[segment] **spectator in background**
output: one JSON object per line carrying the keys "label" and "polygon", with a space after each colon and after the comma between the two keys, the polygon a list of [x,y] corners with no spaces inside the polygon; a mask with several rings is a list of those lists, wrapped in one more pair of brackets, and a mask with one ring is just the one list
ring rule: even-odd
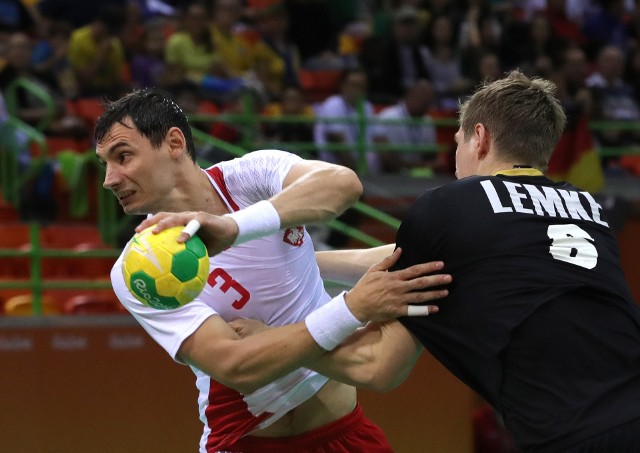
{"label": "spectator in background", "polygon": [[[431,85],[427,80],[417,80],[406,92],[405,96],[397,104],[384,108],[377,116],[382,122],[376,124],[373,134],[375,144],[398,145],[399,149],[386,152],[379,152],[383,172],[388,173],[407,172],[414,168],[418,169],[432,166],[436,160],[436,154],[431,152],[424,152],[426,146],[436,145],[436,136],[435,127],[430,123],[429,110],[435,106],[435,94]],[[411,146],[416,148],[414,152],[400,149],[404,146]],[[386,125],[383,121],[389,121]]]}
{"label": "spectator in background", "polygon": [[[367,73],[361,68],[344,70],[340,85],[340,92],[329,97],[316,107],[317,121],[314,128],[314,140],[318,148],[320,159],[329,162],[338,163],[354,170],[358,169],[359,150],[358,143],[364,143],[366,148],[365,153],[367,167],[369,172],[376,173],[380,172],[381,168],[378,156],[370,151],[372,127],[365,127],[362,131],[357,120],[361,113],[366,118],[369,124],[374,117],[373,103],[367,100],[368,82]],[[346,149],[339,151],[331,151],[327,145],[344,145]]]}
{"label": "spectator in background", "polygon": [[560,68],[554,74],[553,79],[557,88],[556,96],[561,103],[567,118],[567,123],[548,163],[547,177],[556,181],[566,181],[576,186],[595,194],[599,192],[604,186],[604,178],[601,159],[594,144],[594,137],[588,123],[592,110],[593,103],[590,90],[586,86],[585,82],[588,72],[586,57],[584,51],[577,47],[571,47],[565,51],[563,61]]}
{"label": "spectator in background", "polygon": [[336,68],[338,63],[337,52],[338,33],[333,27],[327,25],[332,23],[331,11],[327,1],[323,0],[285,0],[285,5],[289,13],[290,21],[289,38],[296,43],[300,51],[303,67],[308,68],[311,63],[315,68],[326,67]]}
{"label": "spectator in background", "polygon": [[145,88],[150,87],[169,88],[179,83],[179,77],[176,75],[177,71],[168,71],[164,57],[166,48],[166,41],[164,29],[164,24],[162,20],[154,19],[145,22],[142,36],[141,51],[136,53],[132,56],[130,64],[132,83],[135,88]]}
{"label": "spectator in background", "polygon": [[307,103],[301,90],[297,85],[290,85],[283,89],[280,102],[270,104],[265,110],[265,114],[269,116],[296,116],[309,121],[293,122],[287,121],[269,122],[265,124],[264,131],[265,139],[284,144],[277,149],[284,149],[295,153],[299,155],[307,155],[309,158],[316,157],[316,152],[303,151],[296,149],[294,143],[313,143],[313,122],[311,121],[315,115],[312,107]]}
{"label": "spectator in background", "polygon": [[586,39],[581,30],[581,23],[577,22],[573,18],[568,15],[567,4],[567,0],[547,0],[547,6],[544,12],[550,23],[554,35],[572,45],[583,46],[586,44]]}
{"label": "spectator in background", "polygon": [[289,40],[287,33],[289,28],[289,19],[287,11],[282,3],[277,3],[257,12],[257,27],[262,39],[255,45],[253,61],[257,76],[262,85],[268,100],[279,100],[283,92],[283,87],[299,85],[299,73],[301,66],[300,54],[296,44]]}
{"label": "spectator in background", "polygon": [[33,43],[25,33],[15,32],[10,37],[7,55],[7,63],[0,73],[0,88],[6,95],[8,87],[19,78],[24,79],[35,85],[35,89],[42,90],[46,98],[50,99],[54,109],[52,117],[47,102],[26,88],[17,88],[15,100],[15,112],[11,112],[19,119],[30,125],[40,129],[47,134],[79,137],[83,137],[87,135],[84,122],[79,118],[67,113],[63,96],[55,88],[55,80],[41,78],[35,73],[31,64]]}
{"label": "spectator in background", "polygon": [[626,19],[626,13],[625,0],[597,0],[598,7],[586,15],[583,30],[587,39],[586,50],[588,56],[591,60],[596,57],[599,50],[605,46],[610,45],[616,46],[624,52],[628,49],[628,44],[630,36]]}
{"label": "spectator in background", "polygon": [[70,23],[51,20],[44,22],[45,28],[42,30],[43,34],[42,39],[38,40],[34,45],[32,55],[32,63],[34,72],[42,77],[48,78],[55,81],[55,87],[65,98],[70,99],[77,97],[79,93],[79,88],[77,79],[69,61],[68,55],[69,49],[69,41],[72,30]]}
{"label": "spectator in background", "polygon": [[[478,56],[476,68],[471,68],[467,77],[470,79],[472,86],[476,86],[485,81],[489,82],[494,81],[502,77],[504,73],[502,67],[498,54],[490,51],[487,51]],[[466,94],[472,94],[470,92]]]}
{"label": "spectator in background", "polygon": [[430,74],[432,83],[438,98],[439,107],[446,110],[455,110],[458,105],[458,97],[462,94],[467,92],[472,88],[471,81],[462,76],[461,59],[457,42],[458,34],[456,28],[456,24],[450,16],[442,14],[433,17],[427,30],[427,41],[428,51],[425,57],[428,70]]}
{"label": "spectator in background", "polygon": [[[637,102],[632,86],[623,80],[625,57],[621,49],[612,45],[608,45],[601,50],[598,56],[596,70],[586,79],[586,86],[590,89],[593,99],[592,120],[601,120],[629,122],[640,121],[640,107]],[[597,131],[596,136],[602,146],[626,146],[640,143],[640,133],[632,130],[606,129]]]}
{"label": "spectator in background", "polygon": [[370,38],[364,43],[361,58],[362,65],[370,76],[372,97],[377,101],[387,103],[396,101],[410,87],[419,79],[431,79],[426,56],[429,52],[426,46],[420,42],[422,28],[417,9],[411,6],[406,5],[399,8],[394,14],[392,33],[391,39],[385,42],[374,36]]}
{"label": "spectator in background", "polygon": [[69,46],[69,60],[79,84],[80,95],[89,97],[96,96],[119,97],[127,88],[123,77],[126,63],[124,50],[119,35],[125,23],[125,16],[123,7],[113,4],[103,6],[96,18],[89,24],[73,31],[71,35]]}
{"label": "spectator in background", "polygon": [[529,23],[518,20],[513,20],[502,35],[500,58],[506,70],[518,68],[526,74],[550,77],[554,67],[559,67],[563,52],[567,47],[566,42],[554,35],[554,31],[548,18],[543,12],[536,12]]}
{"label": "spectator in background", "polygon": [[244,77],[253,67],[252,50],[248,42],[236,32],[236,28],[239,24],[243,13],[241,0],[215,0],[213,4],[213,15],[211,29],[214,47],[219,57],[219,64],[224,76],[229,77]]}
{"label": "spectator in background", "polygon": [[[253,90],[247,89],[234,93],[221,108],[221,113],[232,115],[236,115],[235,118],[223,121],[215,121],[212,125],[210,130],[212,136],[219,139],[237,146],[245,146],[256,140],[261,140],[261,133],[255,120],[256,116],[263,110],[264,102],[260,92]],[[223,159],[222,157],[214,158],[210,156],[211,161],[218,161]],[[227,153],[224,158],[229,158]]]}
{"label": "spectator in background", "polygon": [[589,71],[589,64],[587,60],[585,52],[579,47],[571,47],[565,51],[563,61],[559,73],[559,77],[555,79],[558,90],[558,97],[564,106],[572,110],[576,108],[588,117],[592,115],[593,101],[590,89],[586,85],[586,81]]}
{"label": "spectator in background", "polygon": [[483,80],[479,73],[480,61],[485,55],[490,54],[497,55],[500,47],[501,25],[497,16],[493,11],[490,4],[487,0],[474,0],[469,3],[468,9],[463,21],[460,26],[460,32],[459,42],[461,57],[461,69],[463,77],[473,80]]}
{"label": "spectator in background", "polygon": [[[320,160],[337,163],[357,171],[361,170],[360,153],[364,153],[366,167],[365,171],[372,173],[380,173],[382,168],[379,156],[371,150],[373,139],[372,134],[373,130],[372,121],[375,117],[373,105],[367,98],[368,88],[368,82],[367,73],[361,68],[344,69],[340,85],[340,92],[329,97],[316,108],[316,122],[314,126],[314,141],[317,147]],[[331,230],[325,241],[330,247],[339,248],[346,246],[349,237],[335,230]],[[361,220],[358,211],[349,210],[337,219],[352,227],[357,227]],[[329,146],[342,146],[340,151],[329,150]],[[362,117],[366,118],[366,123],[357,121]]]}
{"label": "spectator in background", "polygon": [[177,84],[191,83],[201,86],[204,94],[218,102],[222,102],[241,85],[241,81],[230,77],[226,66],[216,45],[213,32],[210,26],[210,19],[206,6],[200,2],[196,2],[189,5],[184,11],[181,30],[171,35],[166,45],[165,54],[167,78]]}

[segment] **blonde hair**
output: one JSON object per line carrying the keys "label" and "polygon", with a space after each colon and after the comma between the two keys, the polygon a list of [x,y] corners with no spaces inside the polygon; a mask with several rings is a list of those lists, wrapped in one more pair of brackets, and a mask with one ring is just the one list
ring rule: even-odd
{"label": "blonde hair", "polygon": [[466,142],[472,135],[475,125],[479,123],[483,124],[492,138],[496,153],[504,160],[545,170],[566,123],[566,115],[559,101],[555,96],[556,86],[551,81],[540,78],[530,79],[517,69],[509,73],[505,78],[484,84],[468,99],[460,105],[459,123]]}

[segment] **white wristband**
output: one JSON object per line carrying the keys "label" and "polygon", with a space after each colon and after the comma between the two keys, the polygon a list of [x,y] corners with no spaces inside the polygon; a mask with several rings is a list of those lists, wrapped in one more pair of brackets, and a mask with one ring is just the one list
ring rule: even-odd
{"label": "white wristband", "polygon": [[324,349],[330,351],[352,334],[357,329],[365,325],[354,316],[347,306],[344,298],[345,290],[322,307],[321,307],[308,315],[305,320],[306,326],[314,340]]}
{"label": "white wristband", "polygon": [[226,215],[234,220],[238,226],[239,232],[237,237],[232,245],[237,245],[255,239],[270,235],[276,232],[280,229],[280,217],[274,206],[268,200],[263,200],[248,207]]}

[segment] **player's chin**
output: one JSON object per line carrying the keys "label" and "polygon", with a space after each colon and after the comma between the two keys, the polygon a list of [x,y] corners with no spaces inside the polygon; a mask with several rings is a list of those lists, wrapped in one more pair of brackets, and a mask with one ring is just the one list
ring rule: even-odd
{"label": "player's chin", "polygon": [[124,203],[126,204],[121,203],[121,206],[125,214],[130,215],[146,215],[149,211],[145,209],[142,206],[131,203]]}

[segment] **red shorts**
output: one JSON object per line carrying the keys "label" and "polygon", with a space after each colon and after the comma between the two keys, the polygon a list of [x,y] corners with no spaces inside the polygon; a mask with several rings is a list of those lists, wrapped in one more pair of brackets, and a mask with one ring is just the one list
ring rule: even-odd
{"label": "red shorts", "polygon": [[354,411],[339,419],[309,432],[294,436],[274,438],[247,436],[240,439],[232,446],[224,449],[225,452],[250,453],[394,453],[383,431],[365,417],[361,408],[358,404]]}

